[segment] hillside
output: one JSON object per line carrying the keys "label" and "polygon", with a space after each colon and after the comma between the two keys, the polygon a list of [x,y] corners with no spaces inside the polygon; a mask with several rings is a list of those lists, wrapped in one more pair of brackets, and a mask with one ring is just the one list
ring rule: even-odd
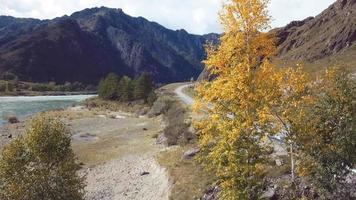
{"label": "hillside", "polygon": [[22,19],[4,16],[0,16],[0,75],[8,72],[16,74],[23,81],[43,82],[54,81],[60,83],[67,81],[73,82],[77,81],[85,83],[96,83],[109,72],[115,72],[121,75],[127,75],[134,77],[145,71],[151,73],[156,82],[162,83],[188,80],[192,77],[197,77],[203,68],[201,61],[205,57],[204,44],[209,40],[217,40],[217,35],[211,34],[202,36],[189,34],[184,30],[170,30],[154,22],[149,21],[141,17],[132,17],[126,14],[120,9],[112,9],[103,7],[82,10],[69,16],[65,16],[51,20]]}
{"label": "hillside", "polygon": [[278,28],[270,32],[275,33],[278,39],[277,43],[278,47],[278,57],[286,63],[300,61],[304,62],[317,70],[326,66],[324,65],[343,64],[350,68],[355,69],[356,62],[354,58],[356,55],[356,0],[338,0],[320,14],[315,17],[310,17],[302,21],[295,21],[282,28]]}

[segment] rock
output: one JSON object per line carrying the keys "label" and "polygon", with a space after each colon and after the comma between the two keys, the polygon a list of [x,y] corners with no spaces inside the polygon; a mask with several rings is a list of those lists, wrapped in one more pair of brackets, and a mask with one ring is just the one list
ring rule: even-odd
{"label": "rock", "polygon": [[137,116],[143,116],[147,114],[149,112],[150,108],[149,107],[145,107],[139,110],[135,113]]}
{"label": "rock", "polygon": [[144,171],[139,174],[142,176],[149,175],[151,173]]}
{"label": "rock", "polygon": [[187,151],[183,154],[183,159],[188,159],[192,158],[196,156],[196,154],[200,152],[200,148],[196,147]]}
{"label": "rock", "polygon": [[284,163],[282,159],[276,159],[275,162],[277,166],[282,166]]}
{"label": "rock", "polygon": [[10,116],[7,118],[8,122],[12,124],[19,123],[19,121],[16,116]]}
{"label": "rock", "polygon": [[219,199],[219,195],[221,190],[219,186],[215,185],[216,186],[213,186],[204,194],[202,198],[199,199],[201,200],[217,200]]}
{"label": "rock", "polygon": [[168,140],[167,137],[163,134],[165,133],[160,133],[162,134],[159,134],[156,140],[156,144],[168,145],[166,144],[168,144]]}
{"label": "rock", "polygon": [[268,187],[267,191],[262,194],[261,199],[272,199],[276,194],[276,188],[274,185],[270,187]]}

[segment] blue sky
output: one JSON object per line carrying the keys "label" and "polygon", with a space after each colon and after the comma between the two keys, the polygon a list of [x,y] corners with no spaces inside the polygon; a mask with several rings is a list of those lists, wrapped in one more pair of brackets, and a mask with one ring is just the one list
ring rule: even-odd
{"label": "blue sky", "polygon": [[[155,21],[171,29],[185,29],[189,32],[197,34],[203,34],[213,32],[221,32],[221,27],[219,24],[217,14],[221,7],[222,0],[0,0],[0,15],[9,15],[19,17],[30,17],[43,19],[47,19],[57,17],[90,7],[105,6],[115,8],[122,8],[125,13],[134,16],[142,16],[152,21]],[[273,18],[272,23],[273,28],[283,26],[293,20],[300,20],[310,16],[315,16],[332,4],[336,0],[271,0],[270,9],[270,14]]]}

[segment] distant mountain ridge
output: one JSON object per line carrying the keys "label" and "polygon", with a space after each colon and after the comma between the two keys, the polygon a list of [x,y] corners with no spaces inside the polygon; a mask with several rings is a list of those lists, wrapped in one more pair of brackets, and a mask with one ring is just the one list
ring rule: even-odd
{"label": "distant mountain ridge", "polygon": [[101,7],[88,9],[74,13],[70,16],[64,16],[51,20],[23,19],[6,16],[0,16],[0,75],[8,72],[16,74],[22,80],[37,82],[44,82],[53,81],[61,83],[67,81],[73,82],[77,81],[85,83],[97,83],[102,77],[111,72],[134,77],[144,72],[151,73],[155,81],[163,83],[188,80],[192,77],[197,77],[203,68],[202,60],[205,56],[204,46],[209,40],[215,42],[219,39],[217,34],[199,35],[190,34],[183,30],[169,30],[155,22],[151,22],[141,17],[132,17],[126,14],[120,9]]}

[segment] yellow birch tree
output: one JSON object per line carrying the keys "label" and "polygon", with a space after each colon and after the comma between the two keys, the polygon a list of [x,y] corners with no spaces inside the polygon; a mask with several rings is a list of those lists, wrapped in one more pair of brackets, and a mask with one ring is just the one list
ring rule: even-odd
{"label": "yellow birch tree", "polygon": [[[261,195],[266,184],[265,171],[268,156],[271,152],[271,148],[268,144],[268,137],[286,130],[287,126],[283,126],[282,122],[287,121],[281,104],[282,100],[290,100],[292,105],[296,105],[300,98],[291,97],[298,93],[304,93],[306,88],[304,80],[295,75],[296,71],[291,69],[282,70],[270,63],[275,54],[275,45],[274,38],[265,32],[269,27],[269,18],[267,11],[268,0],[228,0],[223,6],[220,16],[221,22],[224,27],[224,33],[220,40],[220,45],[216,47],[211,45],[207,47],[208,58],[205,62],[207,68],[216,79],[209,82],[201,82],[197,87],[197,94],[196,103],[194,108],[196,112],[205,112],[205,116],[195,122],[195,126],[199,132],[199,143],[202,150],[202,161],[206,164],[207,168],[213,171],[216,175],[222,188],[222,198],[227,199],[258,199]],[[293,109],[289,105],[287,109]]]}

